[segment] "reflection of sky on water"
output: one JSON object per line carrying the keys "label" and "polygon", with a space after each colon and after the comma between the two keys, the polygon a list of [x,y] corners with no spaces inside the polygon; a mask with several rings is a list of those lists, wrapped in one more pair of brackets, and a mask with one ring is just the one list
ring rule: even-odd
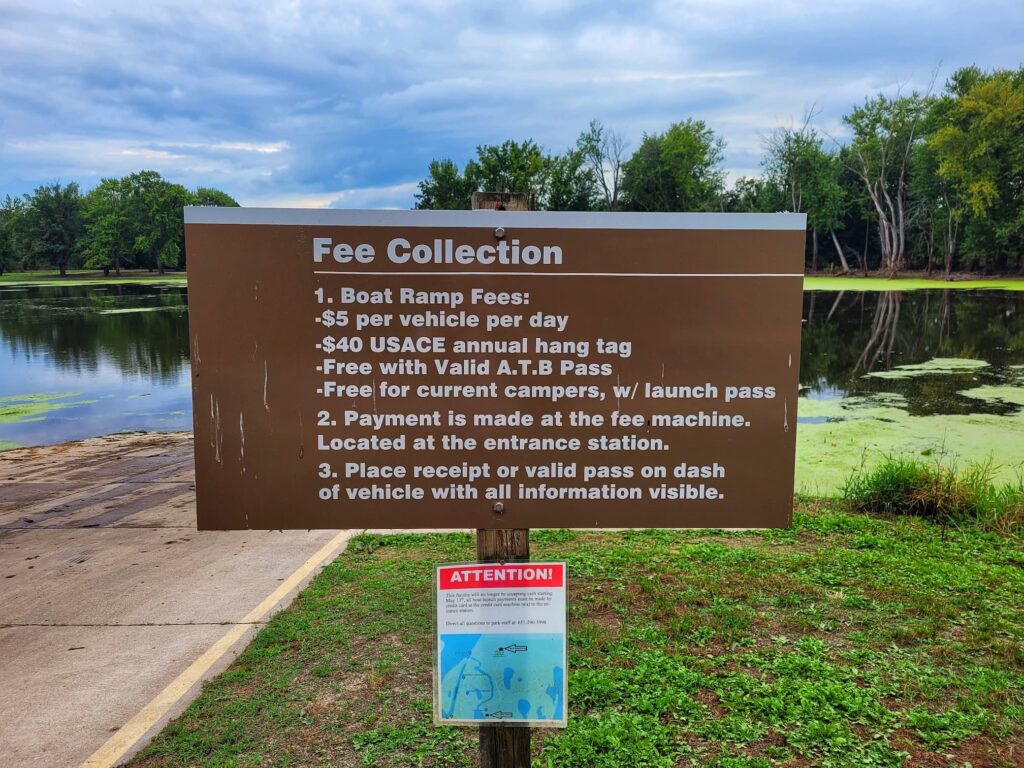
{"label": "reflection of sky on water", "polygon": [[[191,429],[191,391],[184,287],[148,284],[56,287],[0,287],[0,396],[74,393],[53,403],[60,407],[26,422],[12,423],[2,413],[12,403],[0,401],[0,441],[29,445],[51,443],[126,430],[169,431]],[[950,290],[897,293],[857,292],[812,292],[805,295],[801,361],[801,397],[821,401],[858,397],[873,401],[896,394],[909,415],[1016,412],[1017,405],[961,396],[962,391],[985,385],[1019,386],[1022,374],[1011,367],[1024,364],[1024,293]],[[983,369],[887,379],[864,375],[936,358],[981,359],[991,364]],[[827,417],[812,414],[798,419],[803,424],[823,423]]]}
{"label": "reflection of sky on water", "polygon": [[[121,431],[170,431],[191,429],[191,381],[187,355],[187,315],[184,310],[185,290],[174,286],[97,286],[0,289],[0,398],[9,398],[0,402],[0,441],[26,445],[46,444]],[[27,404],[10,397],[67,394],[48,403],[53,409],[18,420],[3,410]],[[152,309],[146,312],[109,313],[126,309]]]}

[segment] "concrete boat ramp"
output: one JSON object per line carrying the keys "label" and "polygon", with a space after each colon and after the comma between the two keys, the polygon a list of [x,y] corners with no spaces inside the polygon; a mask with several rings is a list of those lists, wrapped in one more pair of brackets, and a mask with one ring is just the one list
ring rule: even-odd
{"label": "concrete boat ramp", "polygon": [[202,681],[225,668],[262,624],[344,547],[349,532],[197,532],[191,434],[111,436],[57,446],[0,452],[0,713],[0,766],[115,766],[136,751],[197,694]]}

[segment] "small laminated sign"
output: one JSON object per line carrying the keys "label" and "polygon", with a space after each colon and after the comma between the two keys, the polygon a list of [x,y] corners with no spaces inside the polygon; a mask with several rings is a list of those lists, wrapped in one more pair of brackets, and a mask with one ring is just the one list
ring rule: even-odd
{"label": "small laminated sign", "polygon": [[478,563],[437,566],[436,577],[435,724],[490,725],[498,723],[534,726],[565,727],[567,703],[565,562],[527,563]]}

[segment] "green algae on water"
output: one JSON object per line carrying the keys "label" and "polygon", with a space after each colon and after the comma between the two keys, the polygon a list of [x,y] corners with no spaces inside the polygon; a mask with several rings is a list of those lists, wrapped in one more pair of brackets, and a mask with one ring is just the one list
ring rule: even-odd
{"label": "green algae on water", "polygon": [[37,393],[0,397],[0,424],[24,423],[41,421],[45,418],[46,414],[72,406],[92,404],[95,400],[64,401],[80,394],[75,392],[63,393]]}
{"label": "green algae on water", "polygon": [[83,279],[69,278],[35,279],[12,280],[0,283],[0,285],[22,288],[61,287],[71,287],[84,286],[92,288],[120,285],[187,286],[187,277],[174,276],[159,278],[137,278]]}
{"label": "green algae on water", "polygon": [[995,402],[1024,407],[1024,386],[1004,386],[986,385],[960,391],[960,395],[970,398],[990,402]]}
{"label": "green algae on water", "polygon": [[20,447],[19,444],[7,441],[0,440],[0,452],[6,451]]}
{"label": "green algae on water", "polygon": [[864,277],[851,275],[843,277],[804,277],[804,291],[876,291],[880,292],[895,291],[934,290],[993,290],[1024,291],[1024,279],[962,280],[946,280],[915,278],[898,278]]}
{"label": "green algae on water", "polygon": [[[813,423],[799,423],[797,434],[796,488],[799,492],[824,495],[837,495],[854,469],[873,466],[887,456],[898,455],[923,456],[955,465],[992,461],[995,482],[1015,482],[1024,462],[1024,407],[1009,414],[974,413],[913,416],[906,411],[906,402],[899,394],[881,393],[828,400],[799,399],[798,417],[822,419]],[[979,387],[984,395],[1012,397],[1003,387]]]}
{"label": "green algae on water", "polygon": [[921,376],[962,373],[969,373],[989,366],[988,362],[982,360],[965,358],[934,358],[922,363],[901,365],[885,371],[875,371],[865,374],[866,377],[886,379],[907,379]]}
{"label": "green algae on water", "polygon": [[187,308],[184,303],[179,305],[152,307],[140,307],[98,310],[97,314],[102,315],[115,315],[166,311],[179,312],[184,312]]}

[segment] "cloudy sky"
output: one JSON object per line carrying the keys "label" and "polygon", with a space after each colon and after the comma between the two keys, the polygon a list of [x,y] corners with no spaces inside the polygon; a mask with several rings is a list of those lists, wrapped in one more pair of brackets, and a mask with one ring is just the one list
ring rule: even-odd
{"label": "cloudy sky", "polygon": [[363,207],[411,207],[416,186],[431,159],[449,157],[461,165],[479,144],[531,137],[551,152],[568,148],[592,117],[621,133],[634,149],[642,136],[689,116],[705,120],[727,141],[726,164],[732,177],[758,172],[762,138],[775,125],[797,123],[811,104],[821,110],[817,124],[838,141],[845,137],[840,117],[867,94],[927,86],[938,66],[940,83],[960,65],[1015,68],[1024,62],[1024,2],[974,0],[690,0],[679,2],[532,0],[459,2],[382,0],[282,1],[178,0],[171,5],[150,0],[61,2],[0,0],[0,195],[28,192],[40,183],[77,181],[87,190],[101,178],[149,168],[187,186],[216,185],[248,205]]}

